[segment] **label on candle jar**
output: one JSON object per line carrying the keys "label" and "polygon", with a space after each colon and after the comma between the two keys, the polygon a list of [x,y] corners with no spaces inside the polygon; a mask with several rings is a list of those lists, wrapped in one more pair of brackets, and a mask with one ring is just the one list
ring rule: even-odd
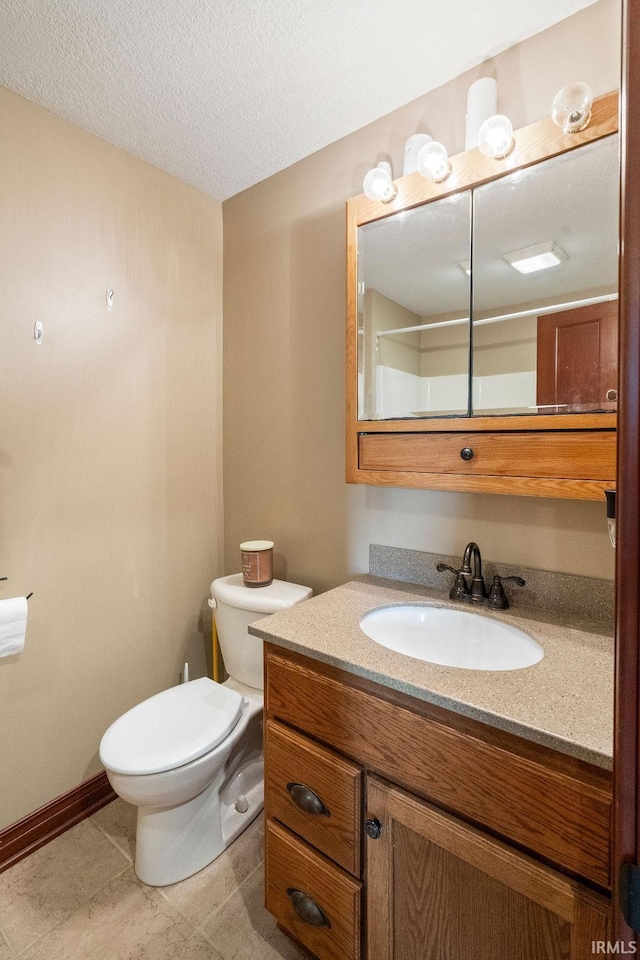
{"label": "label on candle jar", "polygon": [[242,572],[244,584],[251,587],[268,586],[273,580],[273,543],[269,541],[249,541],[240,545],[242,560]]}

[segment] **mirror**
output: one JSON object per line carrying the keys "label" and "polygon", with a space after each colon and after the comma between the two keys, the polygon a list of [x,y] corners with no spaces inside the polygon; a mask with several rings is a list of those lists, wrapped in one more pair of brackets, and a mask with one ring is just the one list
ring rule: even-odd
{"label": "mirror", "polygon": [[477,188],[473,192],[474,214],[473,247],[473,410],[476,415],[603,412],[617,409],[618,208],[619,204],[618,134],[598,140]]}
{"label": "mirror", "polygon": [[374,221],[358,228],[358,418],[370,420],[448,416],[467,416],[468,410],[469,328],[470,277],[459,263],[469,264],[471,253],[471,191],[460,193],[381,220]]}
{"label": "mirror", "polygon": [[[357,227],[358,420],[406,419],[615,411],[617,404],[618,144],[617,134],[601,138],[480,186]],[[520,272],[545,261],[553,265],[527,273]]]}

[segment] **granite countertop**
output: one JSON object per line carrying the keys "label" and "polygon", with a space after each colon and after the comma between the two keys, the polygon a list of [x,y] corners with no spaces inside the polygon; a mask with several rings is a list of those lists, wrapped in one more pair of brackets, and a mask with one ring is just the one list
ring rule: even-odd
{"label": "granite countertop", "polygon": [[441,590],[365,575],[293,607],[252,623],[249,632],[267,641],[504,730],[607,769],[612,769],[613,741],[613,678],[614,656],[613,628],[601,622],[582,622],[545,611],[538,615],[530,610],[486,611],[480,609],[472,611],[507,622],[531,635],[544,648],[544,657],[537,665],[513,671],[477,671],[430,664],[387,649],[368,638],[360,628],[359,621],[370,610],[386,605],[422,602],[460,610],[470,610],[466,605],[451,603]]}

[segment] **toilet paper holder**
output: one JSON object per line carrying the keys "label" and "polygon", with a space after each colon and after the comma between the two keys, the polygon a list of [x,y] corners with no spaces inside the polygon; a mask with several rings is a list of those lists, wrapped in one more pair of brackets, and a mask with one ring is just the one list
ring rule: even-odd
{"label": "toilet paper holder", "polygon": [[[31,592],[26,596],[26,600],[28,600],[33,596],[33,592]],[[4,581],[8,580],[8,577],[0,577],[0,581]]]}

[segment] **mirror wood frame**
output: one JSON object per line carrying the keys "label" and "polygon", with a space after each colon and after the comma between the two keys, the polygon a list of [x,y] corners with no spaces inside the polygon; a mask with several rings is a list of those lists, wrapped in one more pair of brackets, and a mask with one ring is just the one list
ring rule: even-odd
{"label": "mirror wood frame", "polygon": [[[507,160],[492,160],[475,148],[451,157],[452,175],[443,183],[432,182],[415,173],[396,179],[397,196],[387,204],[370,200],[363,194],[347,202],[346,482],[360,484],[535,496],[601,500],[605,489],[615,488],[616,466],[615,454],[617,413],[458,417],[408,420],[358,420],[357,289],[357,259],[358,227],[500,178],[619,131],[617,90],[594,99],[590,126],[575,134],[564,134],[549,117],[515,131],[515,148]],[[486,450],[497,437],[503,442],[504,455],[497,462],[478,457],[470,474],[463,460],[442,459],[442,451],[455,444],[456,433],[479,437]],[[575,463],[557,454],[562,433],[566,436],[570,430],[576,451],[589,449],[597,439],[601,453],[599,475],[591,480],[588,470],[589,454],[577,453]],[[541,455],[546,462],[541,475],[534,465]],[[430,465],[428,436],[432,437],[434,466]],[[512,454],[509,449],[508,436],[516,438]],[[519,465],[517,477],[512,468],[515,462]],[[545,436],[549,438],[548,450],[544,442]]]}

